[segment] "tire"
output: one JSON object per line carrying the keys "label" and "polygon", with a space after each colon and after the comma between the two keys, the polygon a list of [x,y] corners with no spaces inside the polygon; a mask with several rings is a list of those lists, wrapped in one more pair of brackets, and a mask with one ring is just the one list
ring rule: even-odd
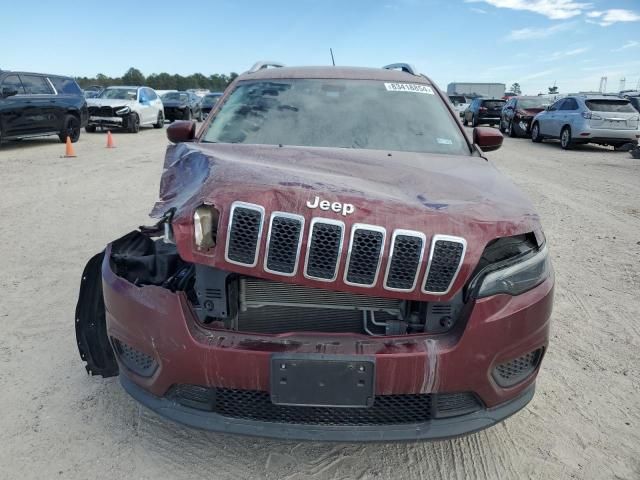
{"label": "tire", "polygon": [[509,136],[512,138],[516,138],[519,136],[516,132],[513,123],[512,119],[509,123],[508,132]]}
{"label": "tire", "polygon": [[191,120],[192,118],[192,113],[190,108],[187,108],[183,116],[183,120]]}
{"label": "tire", "polygon": [[473,114],[471,123],[474,128],[478,126],[479,126],[479,124],[476,116],[474,115]]}
{"label": "tire", "polygon": [[561,144],[561,148],[565,150],[567,150],[571,149],[573,145],[573,141],[571,137],[571,131],[570,127],[566,126],[561,130],[560,138]]}
{"label": "tire", "polygon": [[536,143],[540,143],[542,142],[542,138],[539,131],[539,124],[535,122],[532,126],[531,131],[531,138],[532,142]]}
{"label": "tire", "polygon": [[76,143],[80,137],[81,126],[80,121],[75,115],[67,114],[63,121],[63,128],[58,135],[61,142],[65,143],[68,136],[70,138],[72,143]]}
{"label": "tire", "polygon": [[92,133],[96,132],[96,126],[94,125],[86,125],[85,127],[85,131],[88,133]]}
{"label": "tire", "polygon": [[129,133],[138,133],[140,129],[140,121],[138,115],[134,112],[133,112],[128,115],[127,129]]}
{"label": "tire", "polygon": [[499,131],[504,134],[505,132],[506,134],[506,129],[505,129],[503,124],[503,120],[502,117],[499,123]]}
{"label": "tire", "polygon": [[160,129],[164,127],[164,115],[162,111],[159,111],[157,121],[153,126],[156,129]]}
{"label": "tire", "polygon": [[463,117],[463,126],[468,126],[468,122],[465,114]]}

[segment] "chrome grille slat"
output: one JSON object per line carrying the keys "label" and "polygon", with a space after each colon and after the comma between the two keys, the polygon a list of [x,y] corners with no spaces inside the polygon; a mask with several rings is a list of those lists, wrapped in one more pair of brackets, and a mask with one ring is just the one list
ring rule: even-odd
{"label": "chrome grille slat", "polygon": [[343,222],[324,218],[314,218],[311,222],[309,233],[309,237],[305,265],[305,277],[317,280],[330,282],[336,279],[341,257],[344,232],[345,227]]}
{"label": "chrome grille slat", "polygon": [[381,263],[385,240],[386,232],[384,228],[372,225],[360,224],[354,224],[352,228],[346,267],[344,277],[344,282],[350,285],[365,287],[372,287],[376,284]]}
{"label": "chrome grille slat", "polygon": [[234,202],[231,207],[229,224],[227,234],[226,248],[225,255],[227,261],[244,266],[254,267],[257,263],[264,220],[264,208],[258,205],[241,202]]}
{"label": "chrome grille slat", "polygon": [[435,235],[432,240],[431,249],[423,286],[422,291],[429,294],[438,294],[442,295],[448,293],[457,276],[463,262],[466,249],[466,240],[460,237],[444,235]]}
{"label": "chrome grille slat", "polygon": [[388,290],[409,292],[414,290],[418,277],[424,254],[424,250],[426,242],[426,238],[423,233],[414,231],[398,229],[394,231],[392,239],[387,270],[385,275],[384,288]]}

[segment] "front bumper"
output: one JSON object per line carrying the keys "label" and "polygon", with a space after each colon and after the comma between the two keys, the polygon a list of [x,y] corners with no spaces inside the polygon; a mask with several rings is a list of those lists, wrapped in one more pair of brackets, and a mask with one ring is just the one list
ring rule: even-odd
{"label": "front bumper", "polygon": [[121,376],[121,383],[124,388],[134,399],[155,412],[167,418],[192,427],[220,432],[294,440],[354,442],[375,441],[430,440],[442,439],[467,434],[490,427],[502,421],[526,406],[533,397],[536,384],[532,384],[515,398],[496,407],[451,418],[432,419],[428,422],[373,426],[326,426],[286,424],[256,421],[248,419],[232,418],[183,406],[169,398],[157,397],[142,388],[125,376]]}
{"label": "front bumper", "polygon": [[[201,327],[184,293],[153,286],[139,287],[114,274],[109,265],[110,249],[108,247],[102,267],[103,286],[108,336],[154,359],[157,365],[150,376],[139,376],[118,359],[123,385],[139,401],[165,416],[193,426],[231,432],[291,438],[332,440],[386,440],[440,438],[467,433],[493,425],[523,407],[531,399],[537,369],[520,383],[508,388],[499,387],[492,375],[495,366],[547,346],[553,293],[553,279],[549,279],[527,293],[514,297],[498,295],[476,301],[465,324],[447,334],[377,337],[355,334],[295,333],[275,335],[260,335],[221,330],[211,330]],[[230,417],[192,409],[176,403],[169,394],[176,385],[186,384],[217,388],[270,392],[270,363],[273,353],[369,356],[375,359],[375,395],[474,393],[482,403],[482,410],[450,418],[431,418],[428,422],[385,425],[354,425],[346,426],[280,423]]]}
{"label": "front bumper", "polygon": [[108,126],[121,127],[124,125],[124,121],[123,117],[108,117],[90,116],[88,122],[89,125],[104,126]]}

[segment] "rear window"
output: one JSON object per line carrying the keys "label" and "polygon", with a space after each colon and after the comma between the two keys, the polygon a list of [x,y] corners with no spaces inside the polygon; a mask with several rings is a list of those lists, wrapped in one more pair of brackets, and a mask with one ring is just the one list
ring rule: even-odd
{"label": "rear window", "polygon": [[635,112],[635,110],[628,100],[611,100],[605,99],[607,100],[588,100],[585,102],[588,109],[592,111],[608,112],[633,113]]}
{"label": "rear window", "polygon": [[49,77],[49,79],[53,84],[56,90],[60,94],[69,94],[80,95],[82,94],[81,90],[77,84],[74,80],[70,78],[58,77]]}
{"label": "rear window", "polygon": [[440,153],[447,154],[470,155],[469,147],[456,121],[440,98],[430,86],[422,84],[396,83],[368,80],[289,79],[265,81],[241,82],[224,103],[204,136],[203,141],[211,142],[345,148]]}
{"label": "rear window", "polygon": [[505,105],[506,101],[500,100],[486,100],[482,101],[482,106],[488,108],[501,108]]}

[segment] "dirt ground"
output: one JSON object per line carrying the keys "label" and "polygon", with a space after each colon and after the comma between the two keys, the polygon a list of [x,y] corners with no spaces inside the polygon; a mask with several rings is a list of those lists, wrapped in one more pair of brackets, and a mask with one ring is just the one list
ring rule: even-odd
{"label": "dirt ground", "polygon": [[84,134],[75,147],[78,158],[59,158],[65,149],[54,137],[16,142],[0,147],[0,214],[3,238],[0,259],[0,479],[194,479],[326,479],[526,479],[640,479],[640,162],[623,153],[599,147],[580,147],[573,151],[562,151],[557,144],[533,144],[528,140],[506,138],[504,148],[489,155],[492,161],[528,193],[539,210],[552,251],[557,282],[551,344],[538,381],[537,395],[527,408],[497,427],[463,438],[440,442],[359,445],[286,442],[217,434],[189,429],[165,420],[137,405],[122,389],[117,380],[87,377],[76,349],[73,322],[80,275],[86,260],[107,242],[148,221],[146,216],[155,201],[166,142],[164,131],[144,129],[137,135],[115,133],[116,149],[105,150],[105,134]]}

